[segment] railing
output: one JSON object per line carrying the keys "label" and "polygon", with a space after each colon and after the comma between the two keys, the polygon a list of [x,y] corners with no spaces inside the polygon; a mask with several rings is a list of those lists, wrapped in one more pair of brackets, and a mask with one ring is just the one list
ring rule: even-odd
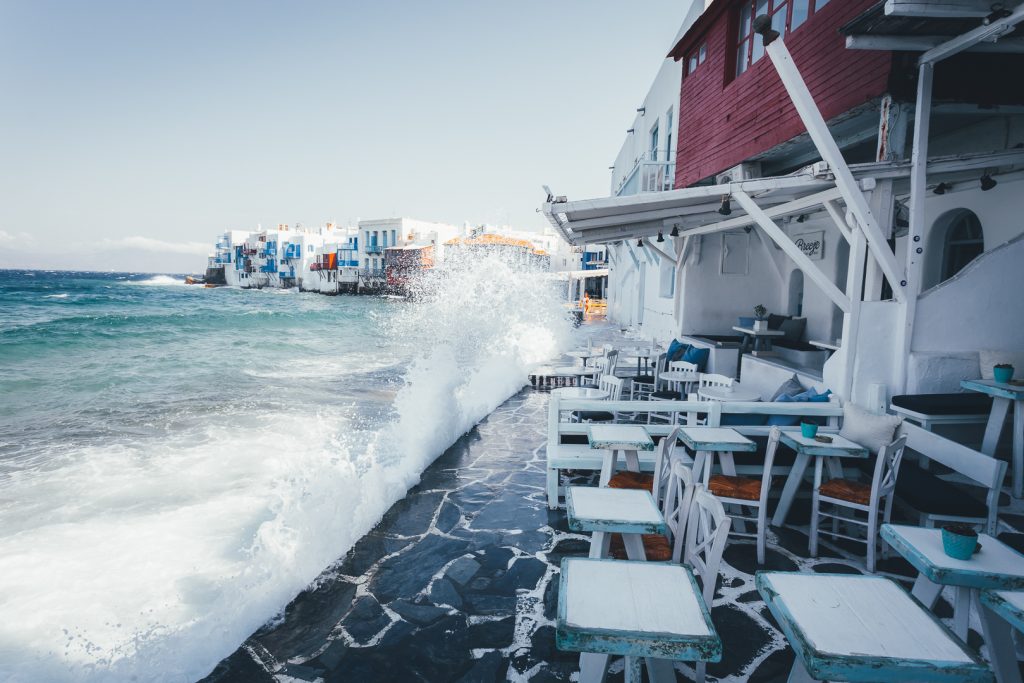
{"label": "railing", "polygon": [[384,277],[385,273],[384,269],[381,268],[377,269],[368,269],[364,268],[361,272],[362,277]]}
{"label": "railing", "polygon": [[366,254],[381,254],[383,251],[383,246],[375,244],[371,244],[366,247]]}
{"label": "railing", "polygon": [[626,196],[640,193],[659,192],[673,189],[675,174],[675,155],[660,153],[654,154],[648,153],[637,159],[631,171],[622,178],[616,191],[616,196]]}

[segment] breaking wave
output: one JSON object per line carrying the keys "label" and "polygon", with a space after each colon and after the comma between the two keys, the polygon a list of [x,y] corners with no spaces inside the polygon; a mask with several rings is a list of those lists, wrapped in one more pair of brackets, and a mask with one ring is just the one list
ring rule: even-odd
{"label": "breaking wave", "polygon": [[129,284],[147,286],[185,286],[186,284],[184,280],[175,278],[167,275],[157,275],[144,280],[130,280],[126,282]]}

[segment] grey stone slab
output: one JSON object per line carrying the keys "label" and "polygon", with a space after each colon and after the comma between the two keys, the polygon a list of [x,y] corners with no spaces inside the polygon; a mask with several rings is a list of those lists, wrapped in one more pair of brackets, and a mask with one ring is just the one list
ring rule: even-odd
{"label": "grey stone slab", "polygon": [[481,564],[471,557],[467,556],[456,560],[446,570],[445,575],[457,585],[461,586],[467,583],[480,570]]}

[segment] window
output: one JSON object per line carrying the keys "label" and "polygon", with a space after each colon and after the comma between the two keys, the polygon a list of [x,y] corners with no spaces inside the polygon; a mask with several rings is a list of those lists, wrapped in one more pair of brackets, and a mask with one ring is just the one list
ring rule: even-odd
{"label": "window", "polygon": [[773,29],[784,35],[796,30],[815,12],[821,10],[829,0],[743,0],[739,7],[736,58],[736,75],[739,76],[764,56],[764,47],[761,39],[754,34],[752,26],[754,18],[763,15],[770,16]]}
{"label": "window", "polygon": [[655,162],[658,158],[659,127],[657,122],[655,123],[650,132],[650,159]]}
{"label": "window", "polygon": [[707,47],[706,43],[703,43],[692,52],[687,60],[687,68],[686,73],[687,75],[693,73],[697,67],[705,62],[707,57]]}
{"label": "window", "polygon": [[945,235],[941,275],[940,281],[944,281],[954,276],[984,251],[983,231],[978,218],[973,212],[965,209],[955,211],[948,219],[948,224]]}
{"label": "window", "polygon": [[393,246],[397,246],[396,230],[393,229],[391,232],[391,239]]}

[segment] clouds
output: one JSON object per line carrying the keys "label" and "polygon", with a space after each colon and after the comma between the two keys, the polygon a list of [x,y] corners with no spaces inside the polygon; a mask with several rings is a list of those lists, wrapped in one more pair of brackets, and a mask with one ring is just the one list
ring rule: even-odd
{"label": "clouds", "polygon": [[105,247],[113,249],[122,249],[171,254],[182,254],[204,256],[210,253],[213,249],[212,244],[200,242],[176,242],[136,235],[115,239],[105,239],[102,243]]}

